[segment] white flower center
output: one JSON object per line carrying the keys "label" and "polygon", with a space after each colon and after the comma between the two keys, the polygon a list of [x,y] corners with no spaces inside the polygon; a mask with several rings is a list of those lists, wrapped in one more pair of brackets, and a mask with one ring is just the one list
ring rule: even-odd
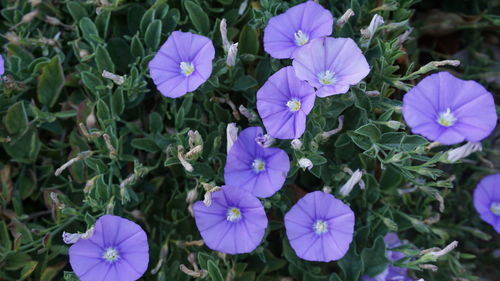
{"label": "white flower center", "polygon": [[257,172],[261,172],[261,171],[265,170],[266,166],[264,161],[260,159],[255,159],[252,164],[253,169]]}
{"label": "white flower center", "polygon": [[490,208],[491,212],[495,214],[496,215],[500,215],[500,202],[493,202],[490,206]]}
{"label": "white flower center", "polygon": [[239,221],[241,218],[241,212],[239,208],[233,207],[234,208],[230,208],[227,213],[227,221],[234,222]]}
{"label": "white flower center", "polygon": [[301,46],[302,46],[308,43],[309,39],[308,35],[302,31],[300,30],[298,30],[298,31],[294,33],[294,36],[296,45]]}
{"label": "white flower center", "polygon": [[327,232],[328,230],[328,226],[327,222],[326,222],[322,220],[318,220],[314,223],[313,228],[314,232],[319,235],[321,235]]}
{"label": "white flower center", "polygon": [[294,99],[289,100],[286,104],[291,112],[295,112],[299,110],[301,107],[301,102],[297,99],[294,98]]}
{"label": "white flower center", "polygon": [[190,62],[181,62],[180,65],[181,73],[185,75],[185,76],[189,76],[193,73],[195,69],[193,64]]}
{"label": "white flower center", "polygon": [[443,126],[448,127],[452,126],[457,120],[457,119],[453,114],[450,109],[451,108],[446,108],[448,109],[444,112],[441,112],[437,120],[438,123]]}
{"label": "white flower center", "polygon": [[103,254],[103,258],[107,261],[112,263],[119,259],[119,256],[120,258],[118,251],[114,248],[110,247],[108,248],[107,248]]}
{"label": "white flower center", "polygon": [[320,83],[324,85],[331,85],[335,83],[336,82],[335,73],[335,72],[329,70],[325,70],[327,71],[320,72],[317,76]]}

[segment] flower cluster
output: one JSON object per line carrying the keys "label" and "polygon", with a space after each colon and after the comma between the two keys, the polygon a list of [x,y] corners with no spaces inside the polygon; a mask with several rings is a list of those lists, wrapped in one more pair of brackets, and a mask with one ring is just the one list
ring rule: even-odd
{"label": "flower cluster", "polygon": [[[208,194],[210,200],[198,201],[191,205],[195,223],[206,245],[213,250],[229,254],[242,254],[254,251],[264,240],[268,223],[266,212],[259,198],[270,198],[284,186],[290,167],[290,158],[284,150],[273,146],[274,139],[292,139],[293,149],[300,150],[302,146],[300,139],[306,130],[307,116],[314,109],[315,99],[347,93],[352,86],[361,82],[370,72],[370,67],[362,51],[352,38],[332,38],[333,15],[316,2],[308,1],[291,8],[284,13],[270,19],[264,31],[264,50],[273,57],[279,59],[291,59],[291,66],[284,67],[269,77],[256,94],[256,106],[267,134],[259,127],[249,127],[238,133],[235,123],[228,126],[227,158],[224,169],[224,186],[211,188]],[[466,140],[474,143],[483,140],[494,130],[497,118],[492,95],[476,82],[460,80],[445,71],[427,77],[403,97],[403,116],[413,133],[420,134],[433,141],[448,145],[456,144]],[[106,215],[99,218],[93,228],[83,234],[64,234],[64,242],[73,243],[69,251],[71,267],[81,280],[137,280],[145,273],[149,260],[149,251],[146,233],[137,224],[117,216]],[[354,235],[355,215],[349,206],[328,192],[316,191],[303,195],[283,217],[289,243],[297,255],[304,260],[328,262],[341,259],[348,251]],[[177,98],[196,90],[211,77],[215,47],[209,38],[189,32],[173,31],[149,64],[150,75],[159,92],[166,97]],[[500,175],[493,175],[482,180],[474,194],[474,204],[482,219],[491,224],[500,233],[500,190],[497,185]],[[382,273],[374,278],[366,276],[363,280],[409,280],[406,270],[391,265]],[[236,63],[238,43],[232,44],[227,40],[225,20],[221,25],[225,50],[228,54],[226,65],[232,68]],[[363,172],[357,170],[341,189],[341,196],[347,196],[356,183],[364,188]],[[401,244],[397,236],[391,232],[384,238],[388,248],[394,248]],[[302,168],[311,169],[314,165],[309,159],[303,158],[297,161]],[[391,262],[405,257],[397,252],[388,250],[387,255]],[[372,27],[364,33],[371,38],[377,27]],[[0,76],[4,71],[3,60],[0,55]],[[193,203],[198,193],[194,192],[189,201]]]}

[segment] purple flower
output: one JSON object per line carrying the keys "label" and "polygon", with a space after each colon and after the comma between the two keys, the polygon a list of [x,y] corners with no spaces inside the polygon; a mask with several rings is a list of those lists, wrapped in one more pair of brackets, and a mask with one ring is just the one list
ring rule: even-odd
{"label": "purple flower", "polygon": [[413,133],[422,135],[432,141],[436,141],[443,144],[450,145],[459,143],[465,140],[473,142],[477,142],[487,137],[496,126],[497,118],[493,96],[483,87],[475,81],[465,81],[457,78],[447,72],[441,72],[426,77],[404,96],[402,109],[404,118]]}
{"label": "purple flower", "polygon": [[477,211],[480,215],[481,219],[493,226],[496,231],[500,234],[500,184],[499,186],[500,178],[500,174],[494,174],[483,178],[477,186],[474,192],[474,206]]}
{"label": "purple flower", "polygon": [[[399,267],[393,266],[391,263],[384,271],[375,277],[363,276],[363,281],[412,281],[412,279],[408,277],[406,268]],[[396,233],[391,233],[387,234],[384,238],[385,243],[387,248],[395,248],[401,246],[402,244],[399,238]],[[392,251],[388,250],[386,253],[386,256],[391,262],[396,261],[405,257],[403,253],[396,251]]]}
{"label": "purple flower", "polygon": [[159,91],[166,97],[177,98],[195,90],[210,77],[212,70],[212,61],[215,55],[215,50],[211,40],[206,37],[188,32],[174,31],[169,37],[149,64],[150,74]]}
{"label": "purple flower", "polygon": [[241,132],[228,154],[224,172],[225,183],[230,186],[235,186],[250,192],[255,196],[265,198],[271,196],[280,189],[285,181],[288,172],[290,168],[290,161],[288,156],[282,149],[276,148],[265,148],[261,146],[256,142],[256,138],[263,134],[261,127],[249,127]]}
{"label": "purple flower", "polygon": [[319,191],[315,191],[306,195],[295,204],[285,216],[285,222],[286,232],[291,245],[299,257],[306,260],[327,262],[340,259],[345,255],[353,238],[354,225],[355,219],[354,214],[350,208],[341,201],[335,198],[333,195]]}
{"label": "purple flower", "polygon": [[306,81],[317,89],[317,95],[320,97],[326,97],[332,95],[345,93],[349,90],[350,86],[358,83],[370,73],[370,68],[364,56],[359,48],[353,40],[349,38],[329,38],[319,39],[315,40],[300,50],[293,61],[293,67],[298,78]]}
{"label": "purple flower", "polygon": [[320,5],[312,1],[308,1],[291,8],[284,13],[270,19],[264,31],[264,50],[273,57],[278,59],[293,58],[301,48],[316,38],[320,38],[328,36],[332,33],[333,23],[333,17],[331,13]]}
{"label": "purple flower", "polygon": [[293,67],[285,67],[280,70],[271,76],[257,93],[257,108],[268,133],[275,138],[288,139],[300,138],[305,130],[306,124],[306,117],[313,108],[315,97],[315,90],[305,82],[298,79],[295,74]]}
{"label": "purple flower", "polygon": [[73,270],[80,280],[85,281],[131,281],[139,279],[147,269],[149,260],[149,252],[147,236],[143,229],[135,223],[126,219],[116,216],[106,215],[99,218],[95,225],[93,235],[87,239],[81,239],[69,248],[70,263]]}
{"label": "purple flower", "polygon": [[239,254],[252,252],[261,242],[265,233],[268,221],[263,207],[260,201],[254,196],[248,192],[237,187],[227,186],[223,186],[221,190],[212,194],[212,204],[208,207],[201,201],[194,203],[194,215],[197,227],[203,239],[208,247],[213,250],[229,254]]}
{"label": "purple flower", "polygon": [[1,54],[0,56],[0,76],[3,75],[5,70],[4,65],[4,60]]}

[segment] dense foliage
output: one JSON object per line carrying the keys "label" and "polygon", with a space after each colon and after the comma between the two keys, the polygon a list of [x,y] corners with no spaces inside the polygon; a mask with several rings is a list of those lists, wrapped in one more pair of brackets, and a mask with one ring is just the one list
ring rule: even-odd
{"label": "dense foliage", "polygon": [[[291,167],[284,187],[271,198],[261,199],[270,221],[262,244],[253,253],[233,256],[214,252],[199,242],[201,238],[191,213],[193,197],[201,201],[206,190],[224,184],[223,171],[226,159],[226,126],[233,121],[242,129],[263,124],[256,113],[256,92],[273,72],[291,64],[290,60],[272,59],[262,48],[263,29],[269,19],[301,1],[166,0],[130,1],[115,0],[73,1],[1,0],[0,38],[6,71],[0,83],[0,140],[1,144],[0,175],[2,185],[0,204],[0,280],[77,280],[68,263],[68,246],[61,239],[62,232],[84,232],[103,214],[115,214],[137,222],[147,231],[151,259],[144,280],[193,280],[179,266],[208,271],[206,279],[215,281],[288,280],[359,280],[362,276],[379,274],[388,265],[383,238],[387,232],[396,232],[406,244],[398,249],[409,257],[395,264],[410,268],[412,277],[428,280],[499,280],[499,237],[492,227],[480,220],[472,204],[472,190],[483,176],[499,172],[498,131],[483,142],[483,150],[458,163],[451,164],[447,156],[448,146],[431,147],[425,138],[410,133],[401,116],[401,97],[424,76],[442,67],[429,61],[458,58],[463,64],[447,69],[462,79],[475,79],[495,94],[499,91],[498,32],[500,6],[493,1],[343,0],[318,1],[338,19],[350,8],[355,13],[344,25],[335,27],[332,36],[354,38],[372,68],[368,77],[345,94],[316,99],[315,107],[309,115],[301,149],[293,149],[289,141],[279,139],[275,145],[285,150],[290,157]],[[307,262],[297,257],[286,238],[283,216],[304,193],[327,189],[349,205],[356,215],[355,235],[348,254],[338,262],[324,263]],[[211,78],[194,92],[177,99],[162,97],[150,78],[148,64],[167,37],[175,30],[190,31],[213,39],[216,52]],[[237,65],[228,68],[219,29],[222,18],[227,20],[229,41],[239,42]],[[356,169],[362,170],[365,189],[355,187],[348,196],[342,198],[339,189]],[[443,248],[454,240],[460,242],[456,249],[438,259],[420,252],[431,247]],[[377,12],[386,21],[370,39],[360,34]],[[298,160],[302,158],[311,159],[313,166],[310,170],[299,168]],[[343,119],[342,131],[326,137],[324,133],[338,128],[341,115]],[[116,74],[113,79],[103,78],[103,70]],[[250,113],[238,110],[242,104]]]}

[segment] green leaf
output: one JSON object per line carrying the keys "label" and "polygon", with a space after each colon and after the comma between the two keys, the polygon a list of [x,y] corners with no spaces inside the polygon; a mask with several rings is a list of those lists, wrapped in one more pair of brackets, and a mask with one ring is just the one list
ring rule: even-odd
{"label": "green leaf", "polygon": [[88,14],[84,7],[77,1],[69,1],[65,3],[69,11],[75,22],[79,22],[82,18],[87,17],[88,17]]}
{"label": "green leaf", "polygon": [[403,138],[403,139],[401,143],[401,149],[405,151],[412,151],[421,146],[427,145],[429,142],[424,138],[420,136],[416,135],[408,135]]}
{"label": "green leaf", "polygon": [[83,71],[81,74],[81,78],[84,85],[85,86],[95,95],[97,96],[98,89],[97,88],[97,87],[102,85],[102,80],[98,77],[92,73],[88,71]]}
{"label": "green leaf", "polygon": [[257,31],[248,25],[245,25],[241,31],[239,39],[238,48],[240,53],[244,53],[248,54],[257,55],[259,50],[259,40],[258,36]]}
{"label": "green leaf", "polygon": [[8,109],[7,113],[4,119],[4,123],[7,130],[10,134],[15,134],[19,132],[23,132],[28,125],[28,120],[26,111],[24,105],[24,101],[19,101]]}
{"label": "green leaf", "polygon": [[32,260],[30,256],[28,254],[21,252],[19,252],[8,256],[5,262],[4,266],[6,270],[16,270],[21,269],[24,265]]}
{"label": "green leaf", "polygon": [[379,236],[374,242],[373,247],[364,249],[361,254],[361,258],[362,258],[365,270],[364,274],[369,275],[367,276],[373,277],[383,272],[389,263],[389,261],[386,257],[385,252],[386,254],[386,247],[383,236]]}
{"label": "green leaf", "polygon": [[[11,250],[12,246],[12,242],[9,235],[6,223],[3,219],[1,222],[0,220],[0,249],[4,249],[6,251]],[[4,250],[3,250],[1,251],[3,252]]]}
{"label": "green leaf", "polygon": [[101,73],[105,70],[114,73],[115,71],[115,67],[113,62],[106,48],[102,46],[99,46],[96,51],[95,53],[95,57],[94,57],[99,73]]}
{"label": "green leaf", "polygon": [[82,32],[83,37],[86,41],[92,45],[96,45],[99,43],[100,39],[97,28],[94,23],[90,18],[86,17],[83,17],[79,22],[79,26]]}
{"label": "green leaf", "polygon": [[99,121],[101,122],[105,122],[111,118],[110,110],[107,104],[102,100],[98,100],[97,103],[97,107],[96,105],[97,110],[96,115]]}
{"label": "green leaf", "polygon": [[145,52],[144,48],[138,36],[139,35],[137,35],[132,38],[131,47],[131,52],[132,56],[141,58],[144,56]]}
{"label": "green leaf", "polygon": [[63,69],[59,60],[59,56],[54,56],[49,63],[45,65],[41,68],[42,72],[38,80],[38,98],[40,102],[50,108],[54,106],[59,96],[64,85],[64,78]]}
{"label": "green leaf", "polygon": [[26,263],[22,269],[21,271],[21,275],[19,280],[24,280],[30,276],[36,268],[38,264],[38,262],[36,261],[31,261],[27,263]]}
{"label": "green leaf", "polygon": [[258,85],[258,83],[253,77],[248,75],[246,75],[239,77],[235,82],[233,88],[234,90],[239,91],[243,91],[249,89]]}
{"label": "green leaf", "polygon": [[218,267],[212,260],[208,260],[207,265],[207,267],[208,273],[212,281],[224,281],[224,279]]}
{"label": "green leaf", "polygon": [[154,20],[148,27],[146,30],[145,37],[145,42],[147,46],[153,50],[157,49],[160,43],[162,27],[162,22],[159,20]]}
{"label": "green leaf", "polygon": [[374,142],[378,142],[381,136],[381,133],[379,129],[373,124],[367,124],[363,126],[362,126],[354,131],[357,134],[362,135],[368,137]]}
{"label": "green leaf", "polygon": [[145,12],[141,20],[140,25],[140,29],[141,33],[145,33],[148,27],[153,21],[155,17],[155,9],[151,8]]}
{"label": "green leaf", "polygon": [[152,153],[157,152],[161,150],[157,145],[155,141],[149,138],[137,138],[131,141],[131,143],[132,147]]}
{"label": "green leaf", "polygon": [[99,32],[101,36],[101,38],[106,38],[108,32],[111,14],[111,11],[107,10],[102,10],[97,16],[95,22],[96,27]]}
{"label": "green leaf", "polygon": [[358,281],[364,268],[363,261],[360,257],[356,252],[356,248],[354,244],[355,243],[351,243],[349,251],[338,263],[342,271],[343,278],[341,279],[344,281]]}
{"label": "green leaf", "polygon": [[114,117],[117,117],[124,111],[125,105],[124,97],[123,92],[121,89],[117,89],[112,96],[111,101],[111,109]]}
{"label": "green leaf", "polygon": [[62,269],[66,266],[66,262],[61,262],[61,263],[51,266],[47,267],[43,272],[40,278],[40,281],[49,281],[53,280]]}
{"label": "green leaf", "polygon": [[209,19],[207,15],[204,11],[196,2],[192,1],[186,1],[185,0],[184,5],[188,13],[190,20],[197,30],[204,34],[208,34],[210,30]]}

